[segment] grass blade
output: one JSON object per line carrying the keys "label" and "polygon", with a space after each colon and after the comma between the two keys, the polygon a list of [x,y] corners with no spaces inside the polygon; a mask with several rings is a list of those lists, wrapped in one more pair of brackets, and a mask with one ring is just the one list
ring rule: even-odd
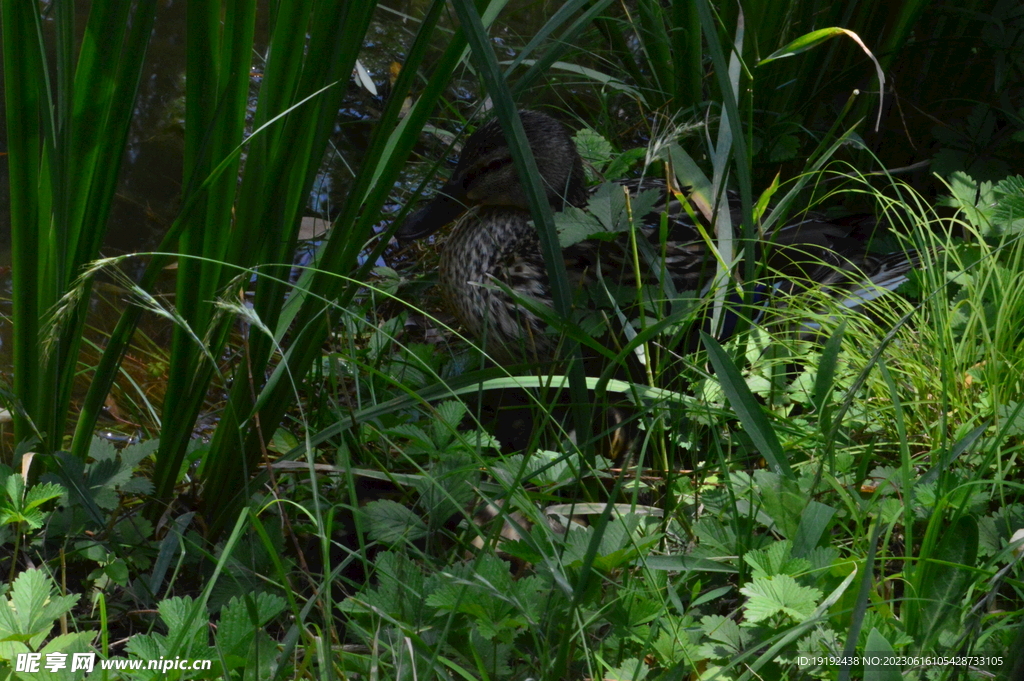
{"label": "grass blade", "polygon": [[777,474],[790,479],[796,479],[779,441],[761,406],[753,395],[733,361],[725,350],[713,337],[702,331],[701,338],[708,352],[710,361],[736,415],[758,450],[768,463],[770,469]]}

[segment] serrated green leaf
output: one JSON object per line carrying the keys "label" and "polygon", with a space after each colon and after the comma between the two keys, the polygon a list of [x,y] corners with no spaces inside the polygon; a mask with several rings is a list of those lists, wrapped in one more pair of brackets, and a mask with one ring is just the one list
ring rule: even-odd
{"label": "serrated green leaf", "polygon": [[432,426],[435,444],[439,446],[450,441],[468,410],[467,406],[460,400],[449,400],[436,405],[436,420]]}
{"label": "serrated green leaf", "polygon": [[128,446],[121,450],[120,455],[121,460],[124,465],[133,470],[138,466],[141,461],[155,453],[159,446],[159,439],[153,439]]}
{"label": "serrated green leaf", "polygon": [[615,183],[604,183],[594,189],[587,206],[589,213],[595,217],[601,225],[604,231],[611,232],[617,231],[616,225],[619,221],[619,217],[625,209],[626,201],[623,187]]}
{"label": "serrated green leaf", "polygon": [[216,644],[224,653],[245,657],[249,644],[257,633],[269,622],[284,610],[286,602],[280,595],[265,592],[260,592],[244,597],[234,596],[222,610],[217,630]]}
{"label": "serrated green leaf", "polygon": [[742,630],[738,623],[730,618],[718,615],[709,615],[701,619],[701,628],[710,641],[703,644],[700,649],[704,656],[716,659],[726,659],[745,649],[750,636],[749,632]]}
{"label": "serrated green leaf", "polygon": [[185,596],[183,597],[174,597],[166,599],[160,602],[157,608],[164,623],[168,629],[168,636],[172,638],[178,636],[187,625],[194,602],[191,597]]}
{"label": "serrated green leaf", "polygon": [[647,678],[650,668],[642,660],[635,658],[626,658],[616,667],[610,668],[603,673],[602,678],[608,681],[640,681]]}
{"label": "serrated green leaf", "polygon": [[410,559],[403,555],[386,551],[376,562],[376,576],[379,584],[376,590],[376,603],[386,605],[385,612],[399,613],[404,608],[420,608],[424,598],[433,592],[434,588],[427,585],[420,568]]}
{"label": "serrated green leaf", "polygon": [[558,232],[560,247],[565,248],[591,237],[602,230],[602,226],[594,216],[579,208],[572,206],[567,206],[564,210],[554,214],[555,220]]}
{"label": "serrated green leaf", "polygon": [[401,504],[390,500],[379,500],[367,504],[362,510],[368,522],[370,538],[388,544],[394,544],[405,541],[414,541],[427,535],[427,527],[422,518]]}
{"label": "serrated green leaf", "polygon": [[761,622],[781,613],[798,622],[802,622],[814,612],[818,602],[822,597],[822,592],[816,588],[800,586],[791,575],[782,574],[769,578],[755,578],[739,590],[750,599],[744,606],[746,622],[754,623]]}
{"label": "serrated green leaf", "polygon": [[45,515],[40,511],[36,509],[28,509],[21,512],[20,517],[20,521],[25,523],[30,529],[36,529],[41,528],[45,520]]}
{"label": "serrated green leaf", "polygon": [[65,489],[60,485],[53,483],[41,483],[30,488],[25,498],[25,508],[34,508],[48,501],[59,498],[65,493]]}
{"label": "serrated green leaf", "polygon": [[643,147],[637,147],[625,151],[614,158],[604,171],[604,179],[612,181],[622,179],[639,162],[645,159],[647,153],[647,149]]}
{"label": "serrated green leaf", "polygon": [[793,544],[788,540],[776,542],[762,549],[753,550],[744,554],[743,560],[754,569],[752,576],[757,577],[770,577],[781,572],[782,567],[788,558]]}
{"label": "serrated green leaf", "polygon": [[939,204],[957,209],[962,212],[965,218],[985,236],[994,232],[993,213],[993,208],[996,202],[996,197],[991,182],[977,182],[964,172],[957,171],[952,173],[948,179],[951,195],[940,198]]}
{"label": "serrated green leaf", "polygon": [[22,504],[25,485],[24,480],[20,474],[13,474],[7,477],[4,488],[7,496],[7,502],[13,504],[12,508],[20,508]]}
{"label": "serrated green leaf", "polygon": [[446,457],[433,467],[427,475],[417,479],[416,486],[421,495],[420,505],[429,515],[429,526],[436,530],[462,508],[469,506],[475,495],[474,489],[479,479],[479,472],[470,457],[459,454],[455,454]]}
{"label": "serrated green leaf", "polygon": [[89,451],[89,455],[95,462],[104,461],[113,461],[117,456],[117,451],[115,446],[109,439],[93,436]]}
{"label": "serrated green leaf", "polygon": [[163,652],[160,645],[152,635],[144,634],[139,634],[129,638],[126,647],[126,651],[133,657],[137,659],[156,659],[160,657]]}
{"label": "serrated green leaf", "polygon": [[402,423],[387,429],[390,436],[409,439],[412,444],[424,451],[432,451],[434,447],[433,441],[429,434],[414,424],[408,423]]}
{"label": "serrated green leaf", "polygon": [[993,221],[999,225],[1002,233],[1016,233],[1024,230],[1024,177],[1017,175],[1005,178],[996,185],[994,192],[997,201],[992,213]]}
{"label": "serrated green leaf", "polygon": [[599,171],[611,160],[614,153],[614,148],[608,140],[591,128],[582,128],[573,137],[577,150],[585,163],[592,165]]}
{"label": "serrated green leaf", "polygon": [[0,638],[10,638],[14,640],[27,641],[29,648],[37,651],[51,631],[57,619],[71,611],[79,599],[79,595],[58,596],[50,578],[38,569],[30,569],[22,572],[16,579],[11,589],[10,598],[0,599]]}

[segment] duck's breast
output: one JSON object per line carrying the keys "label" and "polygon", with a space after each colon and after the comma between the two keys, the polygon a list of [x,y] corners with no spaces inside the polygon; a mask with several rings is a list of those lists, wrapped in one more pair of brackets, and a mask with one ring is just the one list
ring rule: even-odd
{"label": "duck's breast", "polygon": [[482,208],[466,217],[455,229],[443,251],[440,266],[440,282],[444,296],[452,311],[469,333],[486,346],[486,351],[500,361],[519,361],[549,358],[554,349],[554,340],[539,317],[517,303],[501,286],[507,287],[521,296],[529,297],[551,306],[547,275],[539,251],[537,237],[528,212],[518,210]]}

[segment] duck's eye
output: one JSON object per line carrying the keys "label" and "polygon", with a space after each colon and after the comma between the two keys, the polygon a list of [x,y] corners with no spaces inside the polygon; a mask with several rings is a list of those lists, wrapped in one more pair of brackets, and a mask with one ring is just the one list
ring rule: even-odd
{"label": "duck's eye", "polygon": [[482,171],[483,173],[487,173],[495,171],[507,165],[511,162],[511,159],[507,157],[503,157],[491,160]]}
{"label": "duck's eye", "polygon": [[461,183],[463,189],[467,189],[471,186],[476,183],[479,178],[499,170],[510,163],[511,159],[507,157],[493,159],[483,166],[477,166],[468,171],[463,177]]}

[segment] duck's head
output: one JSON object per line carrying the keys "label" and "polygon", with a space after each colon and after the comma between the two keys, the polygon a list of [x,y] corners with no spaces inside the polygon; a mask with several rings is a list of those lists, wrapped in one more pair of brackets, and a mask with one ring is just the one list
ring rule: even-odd
{"label": "duck's head", "polygon": [[[508,144],[497,119],[492,119],[477,129],[466,141],[458,164],[449,181],[428,205],[412,214],[395,235],[402,241],[410,241],[428,236],[473,206],[493,206],[529,210],[527,198],[512,159]],[[520,110],[519,115],[553,209],[560,210],[567,204],[581,206],[586,203],[585,178],[581,159],[569,134],[563,125],[546,114],[529,110]]]}

